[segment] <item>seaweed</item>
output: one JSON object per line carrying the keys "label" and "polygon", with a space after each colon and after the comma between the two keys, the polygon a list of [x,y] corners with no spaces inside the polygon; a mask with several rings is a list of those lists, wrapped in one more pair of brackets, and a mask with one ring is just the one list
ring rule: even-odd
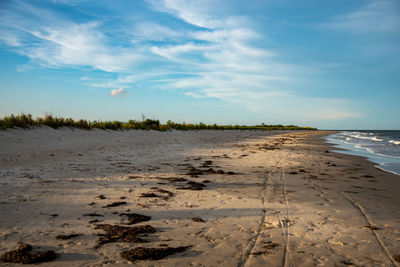
{"label": "seaweed", "polygon": [[151,218],[151,216],[141,215],[143,214],[129,213],[120,213],[119,216],[127,216],[128,218],[128,223],[126,224],[135,224],[140,222],[149,221]]}
{"label": "seaweed", "polygon": [[204,184],[192,181],[190,181],[186,183],[190,186],[184,189],[195,190],[203,190],[204,186],[205,187],[207,186],[205,185]]}
{"label": "seaweed", "polygon": [[167,196],[170,197],[174,195],[174,193],[170,191],[162,189],[157,188],[157,191],[160,193],[169,195]]}
{"label": "seaweed", "polygon": [[198,217],[194,217],[190,219],[193,221],[196,222],[205,222],[202,218]]}
{"label": "seaweed", "polygon": [[9,251],[4,253],[0,258],[0,262],[9,263],[31,264],[43,262],[51,261],[56,259],[57,255],[53,250],[48,250],[38,251],[32,252],[33,247],[29,244],[23,243],[15,250]]}
{"label": "seaweed", "polygon": [[398,262],[400,262],[400,254],[395,254],[397,255],[393,255],[393,259]]}
{"label": "seaweed", "polygon": [[106,205],[101,208],[117,207],[118,206],[127,204],[128,203],[124,201],[120,201],[118,202],[114,202]]}
{"label": "seaweed", "polygon": [[182,182],[187,181],[187,179],[179,177],[168,177],[164,178],[159,178],[157,179],[166,180],[170,182]]}
{"label": "seaweed", "polygon": [[70,234],[66,235],[60,234],[61,235],[57,235],[56,238],[57,239],[61,240],[65,240],[69,239],[83,235],[84,234]]}
{"label": "seaweed", "polygon": [[97,217],[101,217],[105,215],[94,213],[87,213],[89,214],[84,214],[83,216]]}
{"label": "seaweed", "polygon": [[151,248],[139,247],[121,252],[120,255],[123,258],[130,261],[143,260],[158,260],[168,256],[176,253],[183,252],[187,249],[191,247],[189,246],[183,246],[179,247],[171,247]]}
{"label": "seaweed", "polygon": [[154,193],[149,192],[147,193],[141,193],[140,197],[160,197]]}
{"label": "seaweed", "polygon": [[145,242],[146,241],[136,236],[140,234],[151,233],[157,232],[152,226],[148,225],[143,225],[132,227],[130,227],[115,225],[106,224],[96,225],[95,229],[102,229],[106,234],[99,234],[99,238],[97,242],[99,245],[107,243],[116,242],[140,243]]}

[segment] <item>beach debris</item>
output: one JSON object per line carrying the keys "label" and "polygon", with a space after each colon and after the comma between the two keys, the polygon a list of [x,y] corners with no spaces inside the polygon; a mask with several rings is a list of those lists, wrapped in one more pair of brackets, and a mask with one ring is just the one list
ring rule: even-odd
{"label": "beach debris", "polygon": [[186,183],[189,185],[189,186],[185,188],[182,189],[197,190],[203,190],[204,186],[205,187],[207,186],[205,185],[204,184],[192,181],[190,181]]}
{"label": "beach debris", "polygon": [[289,174],[296,175],[294,174],[298,174],[298,172],[294,171],[290,171]]}
{"label": "beach debris", "polygon": [[381,228],[374,225],[368,225],[364,227],[371,229],[370,230],[376,231],[377,230],[381,230]]}
{"label": "beach debris", "polygon": [[204,173],[210,174],[214,174],[217,172],[213,169],[211,168],[207,168],[209,169],[203,170]]}
{"label": "beach debris", "polygon": [[355,264],[351,261],[347,260],[343,260],[339,262],[345,265],[353,265]]}
{"label": "beach debris", "polygon": [[264,242],[267,244],[263,246],[264,251],[258,251],[250,253],[253,255],[264,255],[269,253],[269,250],[275,249],[274,248],[279,246],[279,244],[271,241],[266,241],[268,242]]}
{"label": "beach debris", "polygon": [[105,215],[94,213],[87,213],[89,214],[84,214],[83,216],[98,217],[104,216]]}
{"label": "beach debris", "polygon": [[152,226],[148,225],[142,225],[133,227],[129,227],[116,225],[104,224],[100,224],[95,227],[95,229],[102,229],[106,234],[97,234],[100,236],[97,242],[99,245],[107,243],[115,242],[119,242],[138,243],[147,242],[136,235],[157,232]]}
{"label": "beach debris", "polygon": [[366,174],[368,175],[363,175],[360,177],[369,178],[376,178],[374,176],[370,175]]}
{"label": "beach debris", "polygon": [[98,199],[106,199],[106,197],[105,196],[101,194],[102,195],[97,196]]}
{"label": "beach debris", "polygon": [[157,188],[157,191],[160,193],[165,194],[169,197],[173,196],[175,194],[173,192],[166,190]]}
{"label": "beach debris", "polygon": [[215,173],[218,174],[224,174],[226,173],[222,170],[216,170]]}
{"label": "beach debris", "polygon": [[131,213],[120,213],[119,216],[127,216],[128,218],[128,223],[125,224],[135,224],[140,222],[149,221],[151,218],[151,216],[141,215],[143,214]]}
{"label": "beach debris", "polygon": [[187,173],[185,174],[190,176],[193,177],[197,177],[198,175],[202,175],[204,174],[202,170],[198,169],[196,169],[196,168],[192,166],[193,167],[190,167]]}
{"label": "beach debris", "polygon": [[141,192],[140,197],[149,197],[147,198],[154,197],[160,197],[154,193],[150,192],[147,193],[142,193]]}
{"label": "beach debris", "polygon": [[196,222],[205,222],[202,218],[198,217],[194,217],[190,219],[193,221]]}
{"label": "beach debris", "polygon": [[103,222],[101,220],[95,219],[94,220],[90,220],[89,223],[91,224],[99,222]]}
{"label": "beach debris", "polygon": [[157,179],[165,180],[171,182],[183,182],[187,181],[187,179],[179,177],[161,177]]}
{"label": "beach debris", "polygon": [[189,246],[182,246],[180,247],[171,247],[151,248],[139,247],[121,252],[120,255],[123,258],[130,261],[143,260],[158,260],[168,256],[174,254],[181,252],[183,252],[187,249],[191,247]]}
{"label": "beach debris", "polygon": [[56,259],[57,255],[53,250],[48,250],[38,251],[32,252],[33,248],[30,244],[21,243],[17,249],[6,252],[0,256],[0,262],[9,263],[29,264],[33,264],[43,262],[51,261]]}
{"label": "beach debris", "polygon": [[395,254],[397,255],[393,255],[393,259],[398,262],[400,262],[400,254]]}
{"label": "beach debris", "polygon": [[106,205],[101,208],[117,207],[118,206],[127,204],[127,202],[123,201],[117,201],[119,202],[114,202]]}
{"label": "beach debris", "polygon": [[203,162],[199,167],[210,167],[213,163],[213,161],[209,160],[207,160]]}
{"label": "beach debris", "polygon": [[71,234],[65,235],[61,234],[56,236],[56,239],[63,240],[65,240],[77,237],[82,235],[84,234],[79,234],[73,233]]}
{"label": "beach debris", "polygon": [[200,183],[210,183],[212,181],[208,180],[204,180]]}
{"label": "beach debris", "polygon": [[141,193],[140,197],[146,197],[150,198],[155,197],[159,198],[168,199],[168,198],[173,196],[175,194],[172,192],[167,190],[161,189],[157,187],[152,187],[151,189],[155,190],[159,193],[161,193],[161,195],[153,193],[154,192]]}
{"label": "beach debris", "polygon": [[229,171],[225,174],[230,175],[235,175],[236,173],[232,171]]}

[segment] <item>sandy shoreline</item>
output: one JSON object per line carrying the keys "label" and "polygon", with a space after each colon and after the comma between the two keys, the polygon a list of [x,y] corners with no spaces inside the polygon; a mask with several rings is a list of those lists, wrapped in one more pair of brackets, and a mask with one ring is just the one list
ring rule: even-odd
{"label": "sandy shoreline", "polygon": [[[0,206],[0,253],[16,248],[18,242],[26,242],[38,248],[54,250],[59,256],[55,261],[40,264],[44,266],[75,266],[128,265],[132,263],[120,257],[120,252],[137,247],[170,247],[191,246],[186,250],[157,261],[144,260],[133,263],[140,266],[316,266],[343,266],[352,264],[358,266],[384,266],[399,265],[394,256],[400,254],[400,177],[375,168],[372,163],[361,157],[329,152],[330,146],[319,137],[328,133],[320,132],[180,131],[163,132],[149,131],[88,131],[63,129],[57,130],[41,128],[32,130],[9,130],[0,132],[0,175],[1,183]],[[103,230],[94,228],[100,224],[121,225],[125,226],[150,225],[157,232],[139,235],[146,243],[113,242],[98,246],[99,234],[104,234]],[[151,216],[151,220],[136,224],[128,225],[128,217],[122,213],[135,213]],[[67,240],[55,239],[58,234],[83,234]],[[104,207],[115,202],[127,202],[115,207]],[[196,191],[196,183],[201,183],[206,187]]]}

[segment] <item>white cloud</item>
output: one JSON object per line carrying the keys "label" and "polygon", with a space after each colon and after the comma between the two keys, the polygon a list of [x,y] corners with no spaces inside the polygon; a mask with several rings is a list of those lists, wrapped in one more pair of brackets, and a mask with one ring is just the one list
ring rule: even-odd
{"label": "white cloud", "polygon": [[376,0],[358,10],[351,13],[338,16],[331,22],[323,25],[325,27],[333,29],[358,33],[385,32],[398,32],[400,27],[400,15],[399,17],[400,3],[398,0]]}
{"label": "white cloud", "polygon": [[218,16],[219,6],[226,4],[224,1],[208,0],[197,1],[189,0],[147,0],[153,7],[155,9],[161,12],[165,12],[175,16],[188,23],[198,27],[206,28],[210,29],[214,29],[226,27],[234,27],[238,25],[242,25],[246,22],[246,18],[241,16],[227,16],[222,17]]}
{"label": "white cloud", "polygon": [[184,32],[171,29],[171,28],[158,24],[154,22],[141,22],[134,25],[134,30],[133,37],[134,35],[133,43],[140,41],[155,41],[174,40],[178,40],[185,36]]}
{"label": "white cloud", "polygon": [[128,93],[124,88],[120,88],[118,89],[114,89],[110,91],[110,96],[124,96],[128,95]]}
{"label": "white cloud", "polygon": [[0,26],[9,29],[6,34],[1,38],[7,45],[17,48],[18,53],[26,56],[37,63],[49,66],[58,67],[70,66],[74,67],[88,66],[97,69],[109,72],[118,72],[125,71],[142,61],[145,56],[133,48],[110,47],[106,45],[108,42],[107,38],[100,29],[101,23],[99,22],[76,23],[66,19],[62,16],[45,9],[31,5],[27,3],[20,3],[6,10],[2,10],[0,14],[3,18],[0,22]]}

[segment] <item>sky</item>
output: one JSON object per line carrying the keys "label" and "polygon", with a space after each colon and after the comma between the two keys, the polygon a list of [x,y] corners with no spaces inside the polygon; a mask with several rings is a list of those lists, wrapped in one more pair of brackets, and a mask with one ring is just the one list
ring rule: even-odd
{"label": "sky", "polygon": [[162,122],[169,120],[191,123],[246,124],[288,124],[317,127],[321,129],[400,129],[400,0],[328,0],[278,0],[243,1],[235,0],[138,0],[132,1],[112,0],[74,0],[32,1],[0,0],[0,116],[8,114],[29,113],[35,116],[42,116],[46,113],[58,116],[96,120],[141,120],[142,116],[158,119]]}

